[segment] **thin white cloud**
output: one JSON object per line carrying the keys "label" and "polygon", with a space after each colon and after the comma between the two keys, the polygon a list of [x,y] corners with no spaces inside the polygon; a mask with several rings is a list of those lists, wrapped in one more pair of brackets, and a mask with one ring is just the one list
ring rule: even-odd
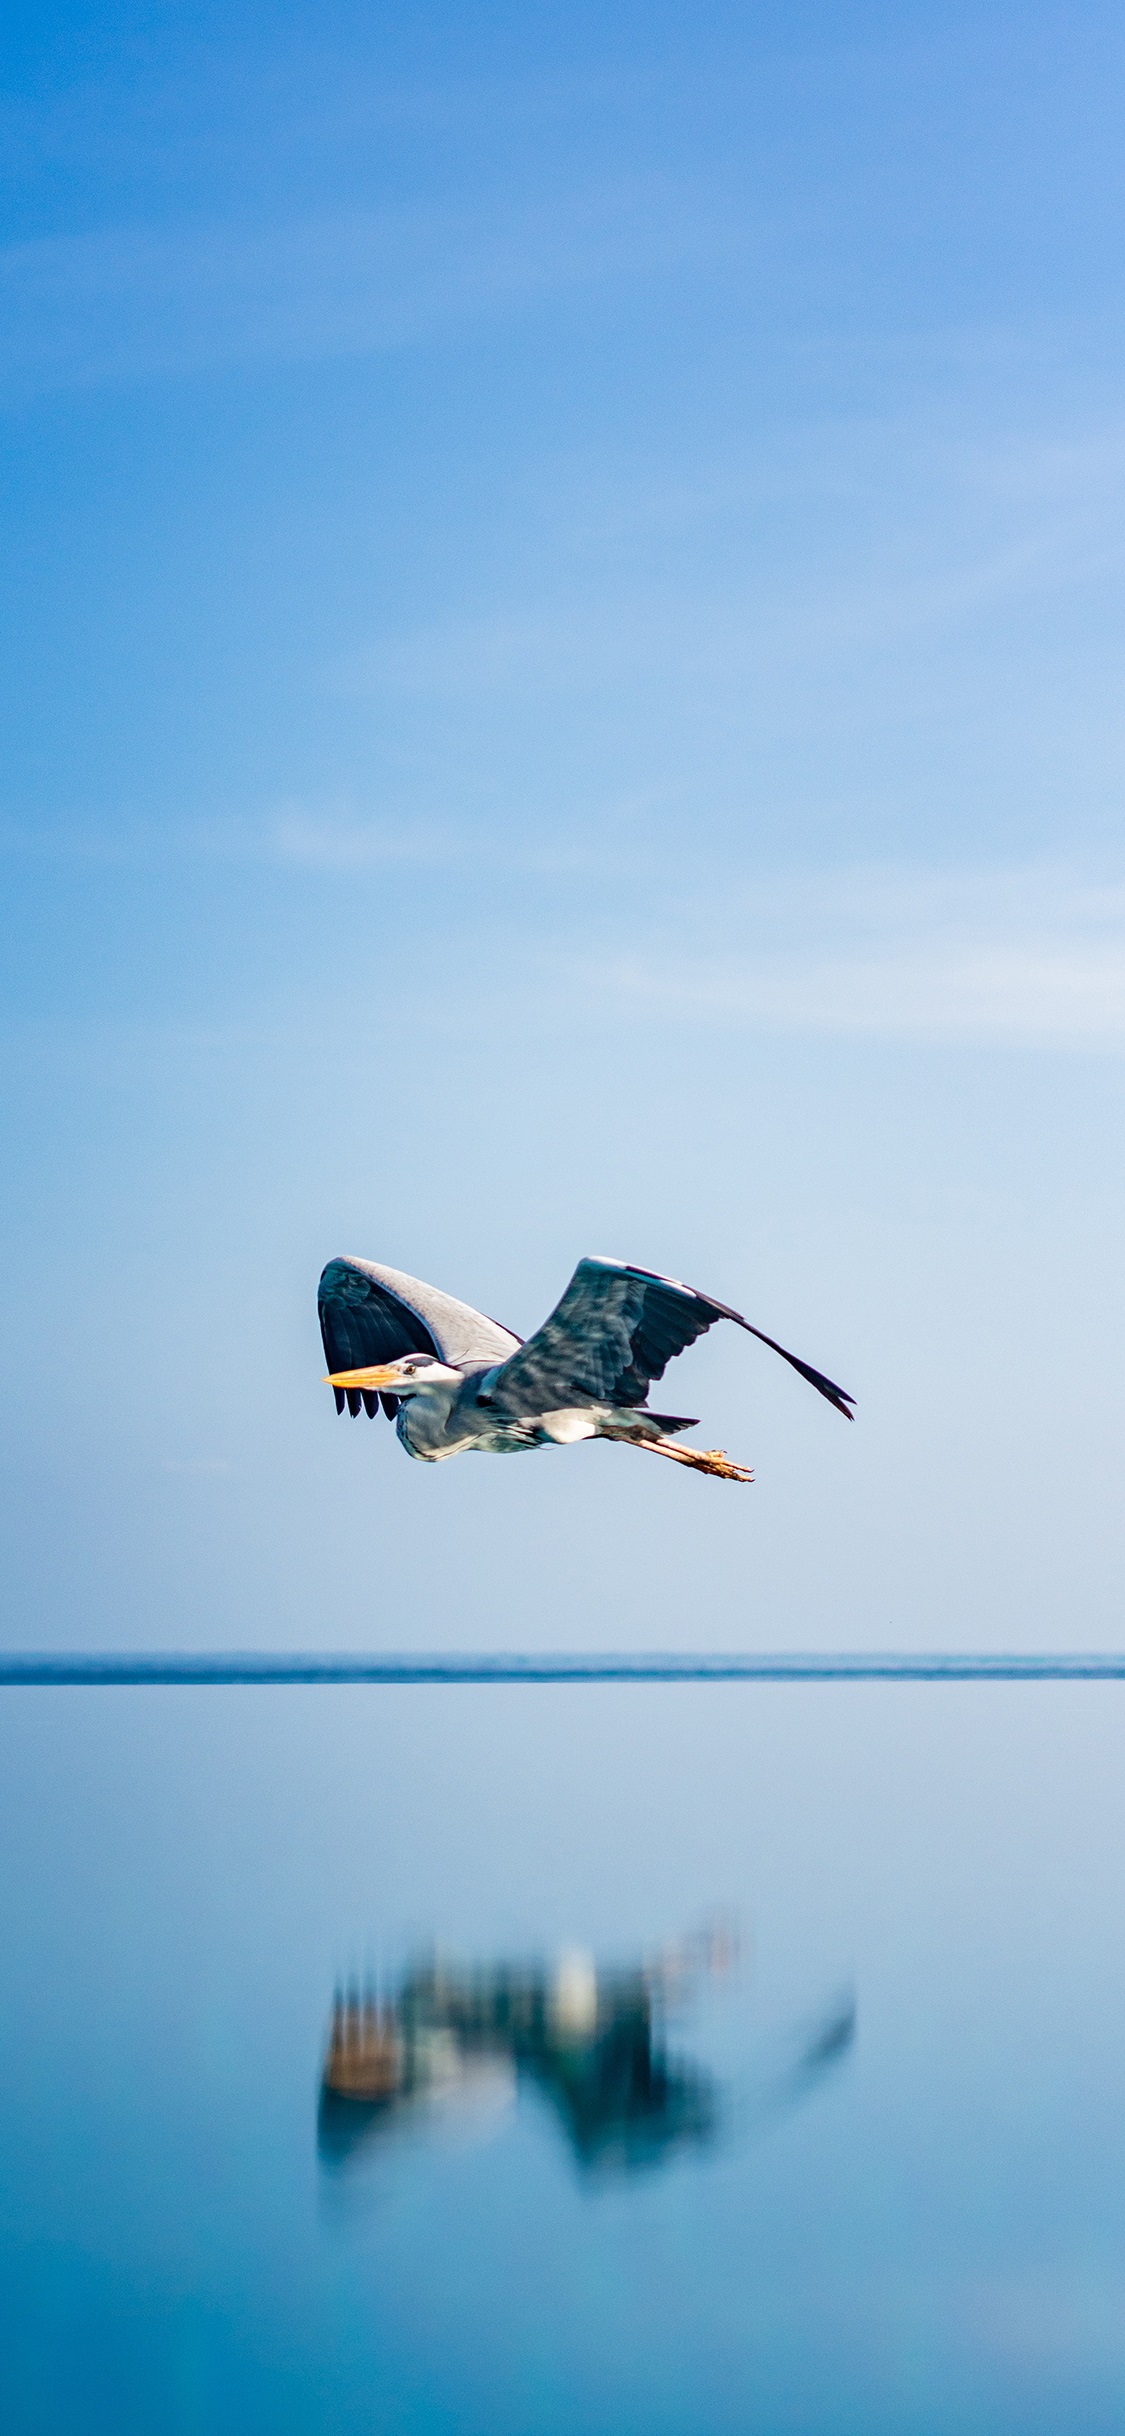
{"label": "thin white cloud", "polygon": [[[957,445],[922,419],[819,426],[769,439],[752,466],[734,463],[694,487],[674,464],[638,474],[615,466],[610,483],[554,473],[555,491],[532,510],[549,533],[553,558],[570,556],[575,575],[567,591],[505,600],[372,640],[347,654],[328,675],[337,690],[352,697],[508,704],[624,692],[711,701],[782,681],[802,687],[840,670],[851,688],[857,659],[925,668],[919,649],[930,637],[988,630],[1005,642],[1013,612],[1040,615],[1053,603],[1118,581],[1125,556],[1125,431],[1118,424],[1037,446],[1013,431],[1007,448],[985,456],[967,434]],[[596,569],[606,545],[626,534],[658,536],[663,557],[672,531],[684,556],[669,571],[621,585]],[[737,537],[736,575],[721,584],[699,575],[698,535],[721,521],[728,552]],[[758,525],[783,513],[788,522],[784,555],[759,548]]]}
{"label": "thin white cloud", "polygon": [[382,209],[250,227],[225,222],[137,226],[19,242],[0,250],[0,394],[18,398],[60,386],[197,370],[223,364],[365,353],[416,342],[443,326],[511,309],[545,291],[619,275],[651,273],[722,254],[731,245],[720,204],[693,188],[656,178],[623,180],[517,208]]}
{"label": "thin white cloud", "polygon": [[325,872],[349,872],[400,866],[441,867],[472,853],[470,838],[419,820],[370,820],[351,813],[320,813],[294,809],[284,813],[269,832],[272,849],[282,863]]}
{"label": "thin white cloud", "polygon": [[441,873],[456,866],[473,866],[494,878],[548,877],[596,873],[625,875],[629,868],[628,851],[613,841],[612,824],[639,811],[643,798],[609,800],[573,828],[547,833],[533,825],[517,834],[468,818],[443,824],[420,816],[395,819],[367,817],[357,811],[290,810],[268,832],[266,851],[283,863],[329,875],[395,870]]}
{"label": "thin white cloud", "polygon": [[581,964],[583,986],[661,1016],[789,1033],[954,1044],[1125,1051],[1125,885],[1088,883],[1059,871],[1029,870],[982,874],[856,873],[772,882],[740,901],[746,946],[730,946],[730,912],[724,918],[722,938],[706,953],[661,944]]}
{"label": "thin white cloud", "polygon": [[499,827],[462,806],[458,818],[441,820],[424,811],[372,812],[351,800],[285,804],[275,813],[129,821],[120,825],[0,821],[0,857],[25,863],[101,866],[110,870],[157,870],[179,863],[268,864],[330,876],[369,873],[441,873],[458,866],[486,867],[496,875],[555,874],[628,869],[628,849],[615,846],[606,830],[643,813],[651,798],[637,791],[604,799],[570,825]]}

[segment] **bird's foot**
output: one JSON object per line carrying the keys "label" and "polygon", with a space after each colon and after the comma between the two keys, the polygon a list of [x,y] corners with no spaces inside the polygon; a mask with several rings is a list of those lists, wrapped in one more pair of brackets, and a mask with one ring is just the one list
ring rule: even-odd
{"label": "bird's foot", "polygon": [[638,1428],[634,1430],[618,1426],[604,1430],[601,1434],[618,1442],[632,1445],[716,1477],[752,1483],[754,1476],[751,1470],[733,1463],[722,1449],[703,1450],[672,1443],[668,1438],[650,1435]]}
{"label": "bird's foot", "polygon": [[659,1439],[639,1434],[627,1436],[621,1431],[624,1442],[633,1444],[676,1462],[720,1478],[749,1482],[753,1480],[753,1472],[732,1462],[723,1450],[704,1450],[673,1444],[666,1438]]}
{"label": "bird's foot", "polygon": [[752,1483],[754,1476],[752,1470],[738,1465],[731,1460],[723,1450],[677,1449],[679,1456],[691,1465],[715,1477]]}

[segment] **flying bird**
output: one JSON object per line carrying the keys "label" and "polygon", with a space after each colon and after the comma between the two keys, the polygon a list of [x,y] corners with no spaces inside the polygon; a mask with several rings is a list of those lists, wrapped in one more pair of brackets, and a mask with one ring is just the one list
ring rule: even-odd
{"label": "flying bird", "polygon": [[375,1415],[381,1404],[409,1455],[431,1463],[464,1451],[504,1453],[598,1437],[636,1446],[723,1479],[748,1481],[754,1476],[717,1449],[687,1448],[672,1441],[696,1421],[648,1409],[649,1383],[662,1377],[666,1364],[720,1320],[730,1320],[774,1350],[849,1420],[853,1398],[727,1306],[679,1282],[614,1259],[582,1258],[556,1309],[527,1341],[444,1292],[392,1268],[353,1257],[330,1260],[320,1280],[318,1299],[323,1342],[338,1413]]}

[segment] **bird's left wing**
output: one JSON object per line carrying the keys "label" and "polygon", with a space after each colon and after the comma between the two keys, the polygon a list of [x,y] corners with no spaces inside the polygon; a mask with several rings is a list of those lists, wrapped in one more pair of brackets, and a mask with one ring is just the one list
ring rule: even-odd
{"label": "bird's left wing", "polygon": [[720,1319],[731,1320],[772,1348],[848,1418],[851,1399],[842,1389],[752,1326],[736,1311],[676,1281],[610,1259],[583,1258],[554,1312],[503,1366],[490,1384],[489,1401],[498,1414],[513,1418],[594,1401],[627,1407],[643,1404],[650,1382],[663,1376],[665,1365]]}
{"label": "bird's left wing", "polygon": [[[351,1256],[330,1260],[319,1281],[318,1304],[324,1348],[330,1372],[381,1366],[414,1351],[427,1353],[452,1365],[491,1365],[502,1362],[521,1345],[514,1333],[440,1290],[397,1270]],[[378,1402],[374,1393],[353,1389],[336,1389],[337,1410],[342,1412],[345,1398],[354,1416],[363,1404],[373,1417]],[[396,1399],[384,1397],[384,1409],[394,1412]]]}

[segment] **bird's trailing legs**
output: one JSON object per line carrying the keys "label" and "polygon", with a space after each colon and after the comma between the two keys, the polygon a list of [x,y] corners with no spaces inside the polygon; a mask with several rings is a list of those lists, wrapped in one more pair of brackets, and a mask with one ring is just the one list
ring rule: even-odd
{"label": "bird's trailing legs", "polygon": [[747,1482],[753,1482],[753,1471],[732,1462],[723,1450],[703,1450],[678,1446],[639,1432],[635,1434],[616,1431],[612,1434],[622,1442],[650,1451],[718,1478]]}

